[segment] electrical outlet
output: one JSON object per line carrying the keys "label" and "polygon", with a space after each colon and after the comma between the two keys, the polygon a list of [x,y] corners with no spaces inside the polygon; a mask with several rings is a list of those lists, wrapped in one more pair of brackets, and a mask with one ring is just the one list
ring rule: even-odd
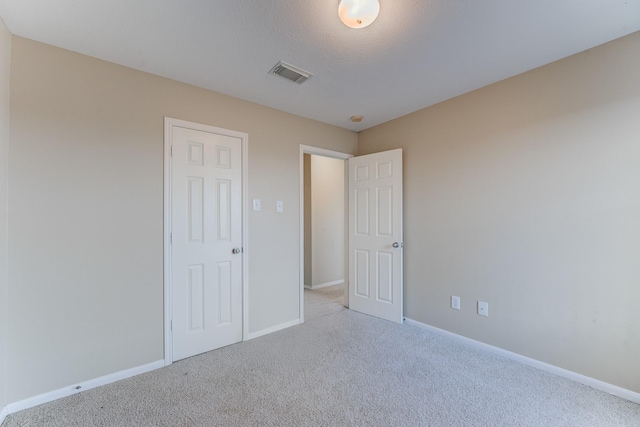
{"label": "electrical outlet", "polygon": [[460,297],[452,295],[451,298],[451,308],[453,309],[460,310]]}
{"label": "electrical outlet", "polygon": [[488,304],[487,302],[479,301],[478,302],[478,315],[488,317]]}

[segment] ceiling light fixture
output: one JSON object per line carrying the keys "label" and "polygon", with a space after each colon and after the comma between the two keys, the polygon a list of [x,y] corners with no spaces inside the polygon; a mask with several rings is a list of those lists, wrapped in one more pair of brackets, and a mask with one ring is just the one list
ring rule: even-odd
{"label": "ceiling light fixture", "polygon": [[351,28],[358,29],[366,27],[375,21],[378,16],[380,9],[380,5],[378,0],[341,0],[338,7],[338,13],[341,20],[345,25]]}

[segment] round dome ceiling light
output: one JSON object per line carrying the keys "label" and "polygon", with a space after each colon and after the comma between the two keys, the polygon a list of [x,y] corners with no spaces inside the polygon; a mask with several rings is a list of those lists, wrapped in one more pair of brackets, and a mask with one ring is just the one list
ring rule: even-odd
{"label": "round dome ceiling light", "polygon": [[362,121],[363,120],[363,116],[359,115],[353,115],[355,116],[351,116],[350,120],[353,122],[357,123]]}
{"label": "round dome ceiling light", "polygon": [[358,29],[366,27],[373,23],[378,16],[380,9],[380,5],[378,0],[341,0],[338,7],[338,13],[341,20],[345,25],[351,28]]}

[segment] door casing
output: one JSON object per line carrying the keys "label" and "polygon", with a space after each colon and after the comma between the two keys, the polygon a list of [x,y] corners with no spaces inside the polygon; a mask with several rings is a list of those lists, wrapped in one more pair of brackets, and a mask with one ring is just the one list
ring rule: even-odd
{"label": "door casing", "polygon": [[249,257],[248,238],[248,165],[248,134],[245,133],[177,119],[165,117],[164,122],[164,242],[164,366],[172,364],[173,360],[173,349],[171,325],[172,310],[171,255],[171,159],[172,134],[171,127],[176,126],[208,132],[223,134],[241,139],[242,161],[242,243],[243,247],[242,268],[242,323],[243,341],[247,339],[248,331],[248,261]]}

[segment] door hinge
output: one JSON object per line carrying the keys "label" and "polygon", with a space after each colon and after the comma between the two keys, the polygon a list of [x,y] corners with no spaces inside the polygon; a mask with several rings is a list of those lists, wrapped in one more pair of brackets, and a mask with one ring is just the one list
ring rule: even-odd
{"label": "door hinge", "polygon": [[170,330],[173,331],[173,322],[171,319],[170,324]]}
{"label": "door hinge", "polygon": [[173,157],[173,146],[171,146],[170,149],[170,156]]}
{"label": "door hinge", "polygon": [[172,244],[172,233],[170,233],[170,244]]}

